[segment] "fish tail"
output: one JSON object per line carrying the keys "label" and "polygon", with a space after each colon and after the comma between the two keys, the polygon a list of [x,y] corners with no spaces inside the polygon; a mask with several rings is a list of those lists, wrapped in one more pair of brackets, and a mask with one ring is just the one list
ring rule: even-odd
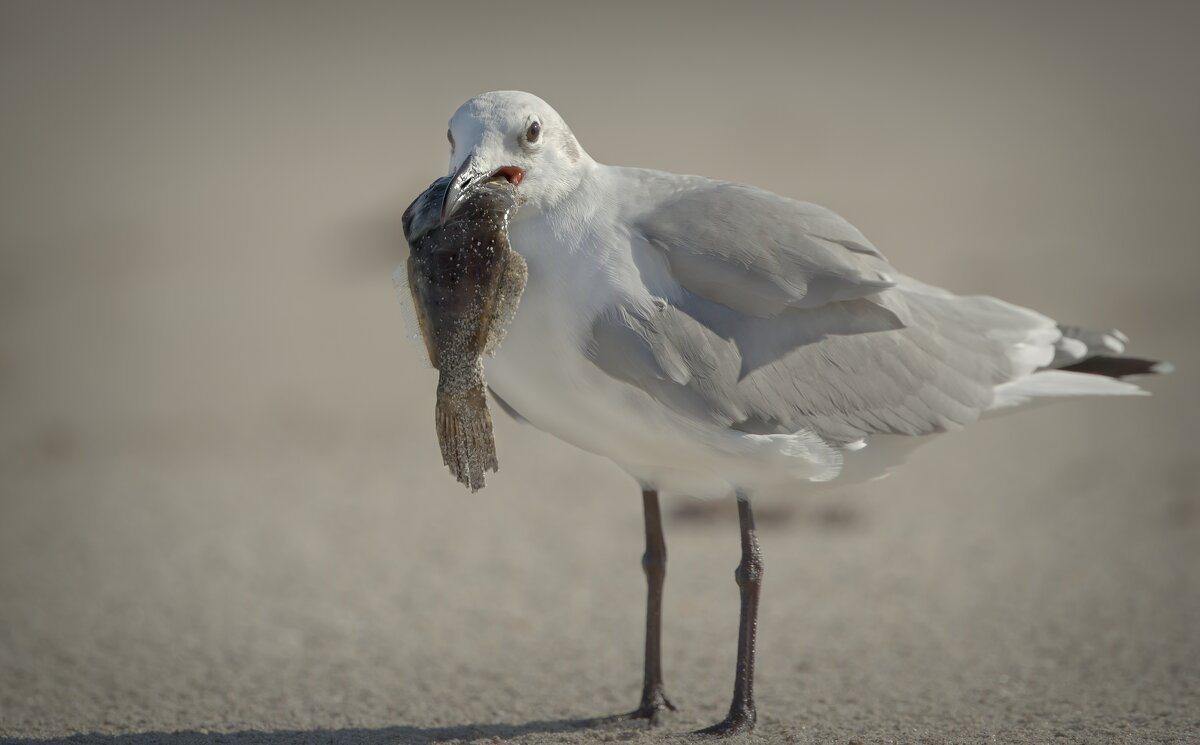
{"label": "fish tail", "polygon": [[435,417],[438,437],[444,463],[456,479],[474,492],[485,486],[484,470],[498,471],[498,463],[492,431],[492,423],[486,402],[484,385],[480,384],[463,391],[445,391],[440,385],[436,401]]}

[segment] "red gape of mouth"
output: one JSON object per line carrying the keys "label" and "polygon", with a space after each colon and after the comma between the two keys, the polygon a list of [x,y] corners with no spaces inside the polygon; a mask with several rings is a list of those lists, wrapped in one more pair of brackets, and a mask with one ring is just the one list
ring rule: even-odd
{"label": "red gape of mouth", "polygon": [[502,177],[515,187],[520,185],[525,173],[522,168],[515,166],[507,166],[498,169],[494,175]]}

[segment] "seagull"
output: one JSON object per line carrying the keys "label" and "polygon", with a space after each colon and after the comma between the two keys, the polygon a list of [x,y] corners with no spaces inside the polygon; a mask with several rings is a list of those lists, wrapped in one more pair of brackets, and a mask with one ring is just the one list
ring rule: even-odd
{"label": "seagull", "polygon": [[642,563],[647,582],[644,673],[640,705],[627,716],[656,723],[674,705],[666,695],[661,662],[662,596],[667,557],[659,506],[659,492],[736,497],[742,547],[734,576],[741,596],[733,699],[726,718],[699,734],[723,736],[750,731],[755,724],[754,679],[757,615],[764,569],[751,506],[752,495],[770,490],[798,492],[884,476],[922,442],[982,418],[1052,399],[1145,394],[1125,376],[1170,372],[1168,363],[1123,356],[1127,339],[1122,333],[1062,325],[1035,311],[987,296],[962,296],[903,275],[858,229],[830,210],[750,186],[698,176],[600,164],[587,154],[561,116],[542,99],[526,92],[496,91],[470,98],[449,120],[450,168],[440,219],[453,215],[481,184],[501,178],[517,187],[522,204],[509,223],[511,245],[528,263],[528,283],[505,341],[487,365],[489,387],[497,403],[510,414],[579,448],[609,458],[640,484],[647,541]]}

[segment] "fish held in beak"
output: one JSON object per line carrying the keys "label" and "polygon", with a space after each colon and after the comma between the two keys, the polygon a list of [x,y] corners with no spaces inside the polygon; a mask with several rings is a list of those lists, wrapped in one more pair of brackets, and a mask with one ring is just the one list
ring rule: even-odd
{"label": "fish held in beak", "polygon": [[[508,219],[518,205],[516,186],[524,174],[492,176],[477,183],[461,176],[469,170],[461,167],[458,173],[437,180],[409,206],[404,215],[405,235],[411,249],[407,269],[410,289],[430,361],[439,372],[435,411],[435,424],[444,463],[459,482],[476,492],[485,485],[484,471],[499,469],[484,379],[483,356],[495,352],[512,320],[527,280],[526,262],[508,243]],[[465,181],[468,187],[452,194],[458,182]]]}

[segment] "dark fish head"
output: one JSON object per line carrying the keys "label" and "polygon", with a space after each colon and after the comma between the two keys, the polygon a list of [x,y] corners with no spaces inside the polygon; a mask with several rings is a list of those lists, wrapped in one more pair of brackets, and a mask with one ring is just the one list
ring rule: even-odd
{"label": "dark fish head", "polygon": [[[508,218],[519,199],[516,186],[499,176],[476,184],[456,202],[454,210],[443,221],[442,214],[447,192],[452,187],[453,177],[447,176],[435,180],[406,210],[403,216],[403,225],[406,239],[416,251],[419,244],[424,244],[428,235],[440,243],[451,241],[464,245],[480,231],[506,230]],[[431,236],[437,230],[439,235]]]}
{"label": "dark fish head", "polygon": [[436,180],[411,203],[403,214],[403,228],[405,236],[410,244],[415,244],[417,240],[432,230],[440,224],[440,212],[443,199],[451,181],[451,176],[446,176]]}

